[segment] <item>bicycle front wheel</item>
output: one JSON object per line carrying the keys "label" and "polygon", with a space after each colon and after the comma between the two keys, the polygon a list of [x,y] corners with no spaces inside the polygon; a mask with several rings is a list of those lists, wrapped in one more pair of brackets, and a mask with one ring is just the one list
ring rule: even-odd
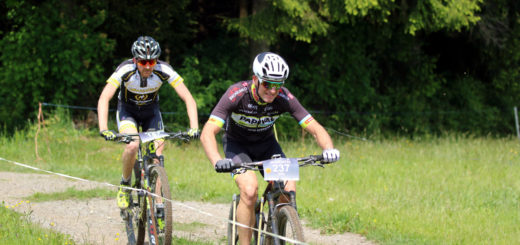
{"label": "bicycle front wheel", "polygon": [[[292,206],[286,205],[288,206],[283,206],[278,210],[276,214],[276,218],[278,230],[278,234],[285,237],[301,242],[305,242],[304,241],[303,229],[296,210]],[[293,244],[293,243],[280,239],[280,244]]]}
{"label": "bicycle front wheel", "polygon": [[150,244],[171,244],[172,238],[172,205],[170,201],[171,199],[171,194],[167,175],[163,167],[159,166],[154,166],[150,168],[149,179],[149,191],[156,195],[149,195],[149,206],[148,227],[150,242]]}

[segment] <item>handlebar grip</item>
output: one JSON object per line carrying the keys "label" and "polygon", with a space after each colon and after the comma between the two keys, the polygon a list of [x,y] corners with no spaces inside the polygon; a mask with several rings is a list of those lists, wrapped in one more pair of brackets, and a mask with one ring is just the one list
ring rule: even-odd
{"label": "handlebar grip", "polygon": [[231,165],[231,170],[233,170],[241,167],[244,165],[241,163],[237,163],[233,162]]}

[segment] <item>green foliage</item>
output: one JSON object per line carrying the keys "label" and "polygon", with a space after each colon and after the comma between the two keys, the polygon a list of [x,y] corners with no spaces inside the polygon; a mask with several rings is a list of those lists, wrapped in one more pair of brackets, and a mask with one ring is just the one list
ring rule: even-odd
{"label": "green foliage", "polygon": [[[247,75],[249,71],[249,62],[246,55],[242,54],[241,49],[235,48],[238,41],[236,38],[221,36],[210,41],[212,42],[194,46],[192,53],[185,58],[183,64],[177,69],[174,67],[184,79],[186,85],[196,100],[199,114],[200,128],[205,123],[210,113],[213,108],[230,85],[243,80],[247,80]],[[167,88],[162,88],[160,92],[161,100],[161,110],[164,112],[176,112],[172,115],[168,114],[162,116],[166,124],[174,123],[171,127],[179,127],[182,129],[189,125],[185,105],[178,97],[170,86]],[[169,102],[174,100],[174,104]],[[204,55],[195,55],[197,54],[206,54]]]}
{"label": "green foliage", "polygon": [[321,18],[320,14],[313,10],[311,1],[285,0],[277,0],[269,2],[269,6],[259,10],[255,15],[251,15],[243,19],[228,19],[227,24],[229,29],[238,31],[243,36],[249,37],[255,40],[260,40],[271,44],[276,43],[279,39],[278,35],[283,34],[287,35],[296,41],[311,42],[313,35],[326,35],[329,24]]}
{"label": "green foliage", "polygon": [[[129,47],[138,35],[152,35],[159,41],[163,50],[161,59],[169,62],[182,77],[198,103],[200,125],[204,123],[211,110],[227,87],[233,83],[251,78],[250,60],[258,43],[269,44],[268,49],[281,54],[289,63],[291,71],[287,86],[309,111],[325,126],[366,135],[419,134],[438,134],[444,130],[506,135],[513,132],[512,106],[518,106],[520,52],[519,19],[520,5],[517,1],[445,0],[406,1],[384,0],[275,0],[255,2],[230,1],[225,4],[207,0],[138,2],[134,8],[121,8],[118,1],[8,1],[2,2],[0,9],[3,13],[0,46],[0,98],[8,103],[0,103],[0,117],[4,133],[12,132],[34,119],[38,102],[94,107],[107,78],[120,62],[130,56]],[[160,91],[162,111],[176,113],[164,115],[164,121],[172,128],[185,128],[188,123],[185,106],[168,85]],[[292,120],[286,120],[278,124],[291,135],[299,135],[299,127],[293,127]],[[81,111],[70,111],[74,117],[84,116]],[[244,17],[238,18],[240,11],[249,13]]]}
{"label": "green foliage", "polygon": [[423,30],[428,31],[436,31],[444,29],[450,31],[458,31],[476,24],[481,18],[476,14],[480,9],[480,5],[485,1],[481,0],[430,0],[428,1],[418,1],[416,6],[412,7],[412,8],[406,29],[406,32],[415,35],[417,31]]}
{"label": "green foliage", "polygon": [[100,82],[99,75],[104,72],[103,62],[110,57],[110,53],[114,46],[114,42],[105,34],[95,31],[105,21],[107,13],[103,9],[103,2],[91,1],[79,6],[55,0],[32,4],[28,2],[10,1],[6,3],[9,9],[8,16],[13,23],[13,27],[0,41],[1,58],[0,71],[0,97],[9,102],[9,107],[1,106],[0,117],[8,119],[4,121],[8,128],[22,127],[30,114],[34,112],[40,102],[58,102],[75,105],[91,104],[95,100]]}

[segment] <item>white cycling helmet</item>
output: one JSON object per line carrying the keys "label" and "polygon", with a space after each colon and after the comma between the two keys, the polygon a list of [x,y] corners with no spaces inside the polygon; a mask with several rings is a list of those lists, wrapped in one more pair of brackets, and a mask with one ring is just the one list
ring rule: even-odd
{"label": "white cycling helmet", "polygon": [[283,58],[277,54],[270,52],[264,52],[257,55],[254,60],[253,65],[253,72],[256,76],[262,80],[266,80],[278,82],[283,82],[288,78],[289,72],[289,68],[287,64]]}
{"label": "white cycling helmet", "polygon": [[160,44],[151,37],[147,36],[140,36],[133,44],[131,50],[134,57],[134,58],[139,59],[147,60],[156,59],[160,56],[161,52]]}

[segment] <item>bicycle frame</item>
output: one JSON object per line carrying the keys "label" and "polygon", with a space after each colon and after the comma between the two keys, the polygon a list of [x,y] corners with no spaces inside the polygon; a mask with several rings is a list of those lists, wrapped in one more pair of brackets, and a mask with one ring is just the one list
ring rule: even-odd
{"label": "bicycle frame", "polygon": [[[140,137],[136,160],[133,167],[135,179],[133,186],[136,189],[135,194],[137,198],[137,202],[133,202],[131,194],[129,208],[121,211],[121,215],[126,222],[126,228],[129,244],[143,244],[146,231],[148,229],[149,243],[153,245],[166,242],[167,243],[171,242],[172,223],[171,214],[171,204],[163,201],[171,198],[167,176],[164,167],[164,157],[156,155],[155,140],[160,138],[169,139],[178,138],[188,142],[189,137],[186,133],[180,133],[171,134],[163,132],[149,132],[145,133],[120,135],[117,136],[120,141],[128,143],[137,139],[133,137]],[[137,241],[135,236],[132,217],[132,213],[136,215],[135,224],[138,230]],[[157,164],[154,159],[157,159]],[[137,212],[127,211],[132,210]]]}
{"label": "bicycle frame", "polygon": [[[280,179],[278,180],[268,180],[268,184],[265,189],[255,207],[256,225],[258,231],[255,235],[256,244],[265,244],[267,239],[272,239],[273,243],[277,245],[282,244],[282,239],[279,238],[280,235],[286,235],[286,221],[292,229],[295,240],[303,241],[303,231],[297,214],[296,195],[294,191],[285,191],[285,180]],[[262,166],[270,160],[265,161],[249,163],[235,163],[232,167],[236,173],[240,173],[246,170],[258,170],[257,166]],[[298,168],[302,166],[311,165],[323,167],[324,162],[316,163],[323,160],[321,156],[310,156],[308,157],[292,159],[303,164],[297,164]],[[228,238],[228,242],[236,243],[235,229],[235,225],[228,225],[228,237],[231,233],[231,239]],[[232,217],[235,217],[235,206],[238,202],[235,196],[232,205]],[[266,229],[277,236],[269,238],[263,231]],[[268,205],[268,213],[266,216],[263,210],[266,202]],[[281,195],[287,197],[287,202],[280,202]],[[278,171],[278,166],[267,164],[273,167],[272,171]],[[280,221],[283,227],[278,227]],[[291,166],[287,166],[288,172]],[[274,164],[271,160],[270,164]]]}

